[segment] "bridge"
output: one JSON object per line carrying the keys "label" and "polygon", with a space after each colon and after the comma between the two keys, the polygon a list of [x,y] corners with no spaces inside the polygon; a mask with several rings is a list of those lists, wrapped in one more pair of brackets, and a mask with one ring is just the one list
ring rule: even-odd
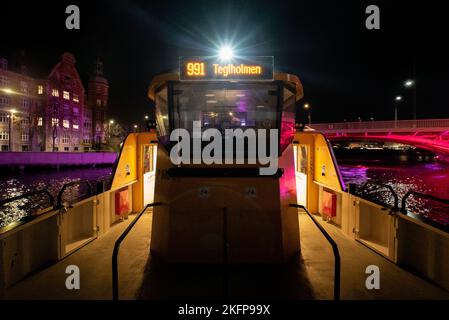
{"label": "bridge", "polygon": [[423,119],[419,120],[377,121],[342,122],[338,123],[331,123],[313,124],[308,128],[322,132],[331,140],[359,140],[382,141],[388,141],[411,145],[424,149],[433,151],[440,154],[449,155],[449,119]]}

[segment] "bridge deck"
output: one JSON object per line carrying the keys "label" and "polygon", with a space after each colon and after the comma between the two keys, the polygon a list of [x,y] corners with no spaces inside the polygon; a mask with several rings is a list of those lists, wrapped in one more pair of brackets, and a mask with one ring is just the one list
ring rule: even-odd
{"label": "bridge deck", "polygon": [[[147,213],[141,219],[123,243],[119,259],[120,291],[120,299],[196,299],[223,299],[223,267],[168,265],[155,261],[149,254],[151,219],[151,213]],[[332,299],[333,281],[333,257],[328,244],[306,215],[300,214],[302,255],[284,267],[252,266],[229,267],[228,291],[231,298],[318,299]],[[111,299],[111,259],[114,242],[134,217],[129,219],[116,225],[107,234],[87,245],[60,262],[30,276],[7,290],[5,299]],[[334,225],[323,223],[324,227],[334,238],[338,244],[342,260],[341,299],[449,299],[449,293],[418,277],[403,270],[359,243],[347,238]],[[365,287],[365,267],[373,264],[379,266],[381,273],[381,290],[368,291]],[[65,286],[65,268],[69,265],[79,265],[81,276],[81,290],[67,290]]]}

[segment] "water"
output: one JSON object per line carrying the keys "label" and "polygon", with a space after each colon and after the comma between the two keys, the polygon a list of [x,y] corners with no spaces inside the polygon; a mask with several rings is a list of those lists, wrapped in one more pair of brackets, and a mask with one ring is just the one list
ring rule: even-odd
{"label": "water", "polygon": [[[413,190],[421,193],[433,195],[445,199],[449,199],[449,164],[440,162],[433,162],[431,163],[407,164],[400,163],[384,165],[342,164],[339,165],[341,173],[346,184],[353,183],[360,187],[367,182],[381,183],[390,185],[398,195],[400,201],[409,190]],[[449,227],[449,205],[444,204],[431,200],[411,196],[407,202],[407,209],[412,212],[417,214],[427,221],[445,227]],[[373,192],[370,196],[382,203],[393,205],[394,201],[390,193],[386,191],[378,192],[374,190],[378,187],[369,186],[368,192]]]}
{"label": "water", "polygon": [[[58,193],[65,184],[74,181],[85,180],[94,181],[99,180],[106,181],[110,178],[112,167],[100,167],[98,168],[72,168],[50,171],[36,172],[21,174],[6,174],[2,173],[0,176],[0,200],[15,197],[31,191],[37,190],[46,189],[56,198]],[[43,193],[35,196],[12,202],[4,206],[0,207],[0,228],[19,220],[39,210],[50,206],[48,199]],[[87,186],[83,184],[73,186],[67,189],[64,193],[63,200],[80,197],[87,192]],[[97,186],[93,185],[94,189]]]}
{"label": "water", "polygon": [[[449,199],[449,164],[438,162],[410,164],[401,163],[382,165],[370,163],[369,165],[357,164],[339,164],[340,170],[346,184],[351,183],[361,186],[367,182],[384,183],[392,186],[400,200],[410,189],[427,194],[431,194],[444,199]],[[29,191],[47,188],[51,194],[55,197],[64,184],[79,180],[101,180],[109,178],[112,170],[110,166],[103,168],[73,168],[57,171],[51,171],[35,173],[0,175],[0,199],[14,197]],[[422,199],[411,196],[407,202],[407,209],[436,224],[449,227],[449,206],[430,200]],[[10,205],[0,208],[0,228],[12,222],[17,221],[34,211],[47,205],[45,196],[41,195],[37,197],[14,202]],[[392,205],[394,201],[390,193],[384,191],[376,192],[371,195],[379,202]],[[70,197],[75,197],[84,191],[82,186],[74,186],[65,193]],[[375,191],[372,185],[367,191]]]}

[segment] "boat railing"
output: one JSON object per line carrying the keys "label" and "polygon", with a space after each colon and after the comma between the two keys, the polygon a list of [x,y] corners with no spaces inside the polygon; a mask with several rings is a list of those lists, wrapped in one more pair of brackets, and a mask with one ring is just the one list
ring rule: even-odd
{"label": "boat railing", "polygon": [[143,209],[134,219],[122,233],[116,241],[114,245],[113,253],[112,258],[112,282],[113,296],[113,300],[118,300],[119,291],[118,284],[119,279],[118,274],[118,257],[120,249],[121,244],[128,234],[132,229],[148,208],[158,206],[164,205],[163,203],[157,202],[155,203],[147,204]]}
{"label": "boat railing", "polygon": [[338,247],[336,243],[333,239],[329,234],[313,216],[308,210],[305,206],[296,204],[290,204],[289,207],[303,209],[323,235],[332,247],[334,258],[334,296],[334,300],[340,300],[340,281],[341,265],[341,261]]}
{"label": "boat railing", "polygon": [[446,199],[442,198],[429,194],[427,194],[419,192],[413,190],[409,190],[404,196],[401,201],[401,212],[405,214],[407,214],[407,201],[411,195],[418,197],[426,199],[449,205],[449,199]]}
{"label": "boat railing", "polygon": [[87,188],[87,194],[77,194],[75,199],[71,199],[77,201],[82,199],[83,198],[87,198],[93,195],[93,189],[91,183],[87,180],[76,180],[78,181],[73,181],[63,185],[63,186],[58,193],[57,198],[57,202],[56,207],[61,209],[64,205],[63,197],[66,191],[67,190],[71,187],[79,186],[84,184]]}
{"label": "boat railing", "polygon": [[[399,198],[397,194],[391,185],[385,184],[383,183],[368,182],[364,183],[361,189],[360,196],[363,198],[369,198],[366,200],[368,200],[372,201],[376,203],[380,202],[379,200],[368,197],[372,194],[377,194],[380,192],[384,192],[386,191],[390,193],[393,199],[393,202],[392,211],[399,211]],[[374,190],[369,190],[369,186],[374,187]],[[380,204],[385,205],[390,205],[389,203],[385,203],[383,202]]]}

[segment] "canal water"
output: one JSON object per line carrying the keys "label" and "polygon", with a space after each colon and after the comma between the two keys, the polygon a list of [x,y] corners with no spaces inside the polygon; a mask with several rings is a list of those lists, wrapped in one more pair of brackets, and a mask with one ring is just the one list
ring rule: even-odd
{"label": "canal water", "polygon": [[[409,190],[413,190],[421,193],[433,195],[440,198],[449,199],[449,164],[442,162],[433,161],[435,162],[408,164],[401,163],[384,165],[380,164],[339,164],[340,171],[346,184],[352,183],[357,185],[360,189],[366,182],[386,184],[391,186],[397,194],[400,201]],[[449,206],[436,201],[411,196],[407,202],[407,209],[412,212],[416,213],[423,218],[428,221],[444,227],[449,227]],[[382,203],[393,205],[395,201],[390,192],[375,185],[368,185],[368,192],[372,198]]]}
{"label": "canal water", "polygon": [[[98,167],[94,168],[90,167],[74,167],[57,170],[47,170],[38,172],[14,173],[0,173],[0,200],[15,197],[34,190],[47,189],[50,193],[56,199],[58,193],[65,184],[75,181],[83,180],[96,181],[98,180],[108,182],[112,171],[112,167]],[[45,195],[41,194],[33,198],[15,201],[0,208],[0,228],[1,228],[26,216],[30,213],[40,208],[49,206]],[[85,192],[85,187],[82,185],[70,187],[65,193],[65,196],[76,197]],[[93,188],[96,185],[92,184]]]}
{"label": "canal water", "polygon": [[[341,173],[346,184],[353,183],[360,187],[367,182],[382,183],[391,185],[400,198],[410,190],[432,195],[449,200],[449,164],[434,161],[432,162],[407,164],[398,162],[385,164],[373,163],[366,164],[352,162],[339,164]],[[112,167],[102,168],[74,168],[57,171],[52,171],[35,173],[0,175],[0,199],[17,196],[32,190],[47,188],[55,197],[64,184],[78,180],[106,180],[111,176]],[[436,202],[411,196],[407,204],[409,210],[434,223],[444,226],[449,227],[449,206]],[[19,204],[20,210],[17,205],[6,210],[0,207],[0,228],[27,215],[25,208],[29,207],[31,203],[26,201]],[[373,198],[382,203],[393,204],[393,199],[388,191],[373,192]],[[72,193],[79,193],[80,189],[73,189]]]}

